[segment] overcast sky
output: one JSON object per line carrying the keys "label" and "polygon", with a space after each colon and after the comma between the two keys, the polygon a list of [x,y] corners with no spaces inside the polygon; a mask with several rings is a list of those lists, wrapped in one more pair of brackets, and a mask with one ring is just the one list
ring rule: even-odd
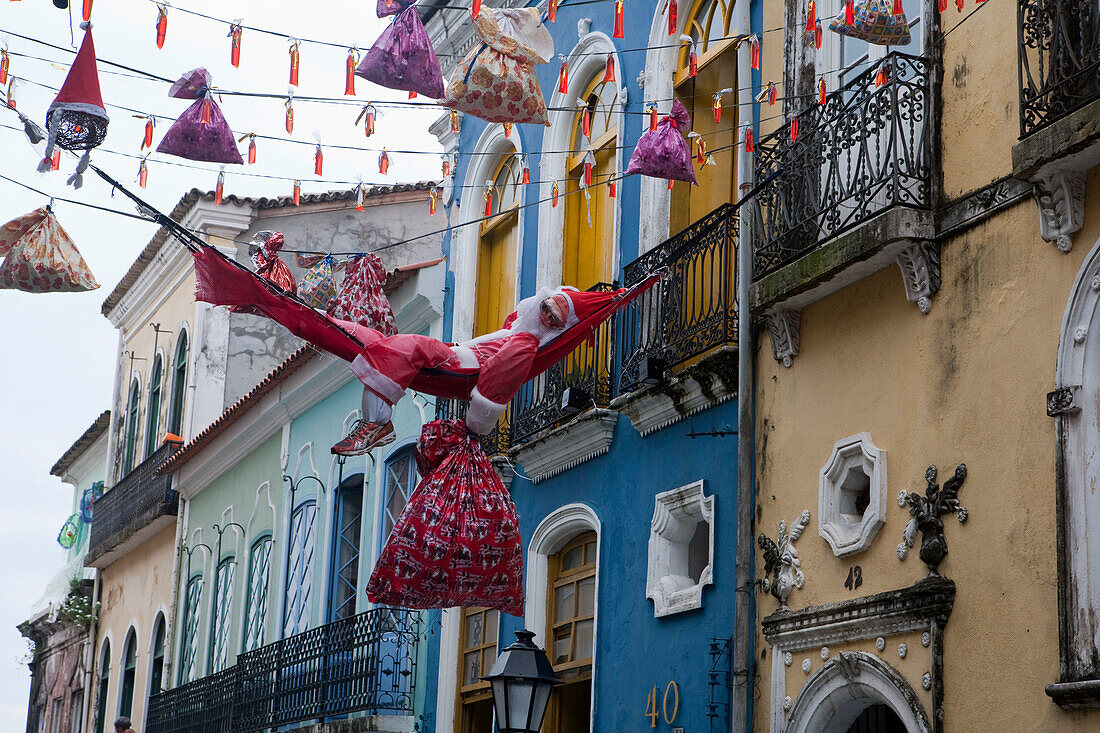
{"label": "overcast sky", "polygon": [[[24,641],[16,629],[64,559],[55,539],[70,510],[71,488],[48,474],[51,466],[110,403],[117,333],[100,313],[101,304],[156,230],[151,224],[56,201],[54,210],[102,287],[89,293],[36,295],[0,290],[0,461],[7,473],[0,511],[0,582],[5,598],[0,607],[0,731],[24,730],[29,687]],[[92,12],[97,56],[173,79],[195,66],[206,66],[218,88],[286,95],[288,76],[288,44],[285,39],[244,31],[240,69],[230,66],[228,26],[168,9],[167,41],[160,51],[155,46],[156,5],[150,0],[97,0]],[[229,20],[304,37],[369,48],[385,23],[375,18],[373,1],[180,0],[176,5]],[[59,62],[54,64],[12,55],[10,73],[19,78],[14,95],[19,109],[41,123],[54,94],[28,81],[59,88],[73,55],[14,37],[11,32],[71,48],[69,13],[55,8],[50,0],[0,0],[0,43],[15,51]],[[367,140],[353,122],[366,101],[407,99],[405,93],[383,90],[357,78],[358,107],[295,103],[294,139],[311,141],[315,129],[324,143],[439,151],[438,142],[426,131],[439,109],[381,111],[375,136]],[[169,98],[167,84],[110,73],[100,65],[100,82],[111,119],[107,140],[92,160],[123,183],[135,185],[138,161],[106,153],[106,149],[138,155],[144,122],[108,105],[112,103],[177,117],[191,102]],[[0,173],[54,195],[129,211],[132,207],[89,172],[80,191],[64,186],[76,159],[63,157],[61,171],[42,176],[35,172],[38,156],[21,133],[5,128],[19,125],[16,116],[0,108]],[[315,182],[312,147],[260,140],[256,166],[229,166],[225,191],[244,196],[289,195],[292,183],[245,177],[234,171],[301,178],[303,193],[347,187]],[[439,155],[393,155],[387,177],[377,175],[377,152],[328,150],[324,158],[324,179],[405,182],[439,178]],[[152,155],[145,198],[166,213],[190,188],[214,189],[218,166]],[[299,96],[343,96],[346,49],[302,44]],[[233,130],[285,136],[282,99],[258,100],[226,95],[220,104]],[[44,197],[0,179],[0,224],[48,203]],[[80,45],[79,2],[75,1],[73,29],[76,45]],[[200,171],[157,163],[158,159],[202,167]],[[158,122],[153,147],[169,126]]]}

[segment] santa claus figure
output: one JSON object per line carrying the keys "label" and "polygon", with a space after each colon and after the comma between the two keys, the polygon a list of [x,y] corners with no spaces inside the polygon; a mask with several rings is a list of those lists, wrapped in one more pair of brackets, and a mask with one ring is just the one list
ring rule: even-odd
{"label": "santa claus figure", "polygon": [[375,446],[391,443],[395,437],[391,418],[393,406],[404,396],[406,390],[422,370],[478,369],[477,382],[471,393],[465,422],[472,433],[484,435],[492,431],[508,403],[529,378],[537,351],[604,303],[609,295],[562,287],[556,289],[544,288],[534,296],[522,300],[500,330],[457,344],[447,344],[433,338],[411,334],[387,336],[376,330],[346,321],[335,321],[364,344],[362,351],[351,363],[351,370],[363,384],[363,418],[357,422],[347,436],[332,447],[332,453],[345,456],[362,455]]}

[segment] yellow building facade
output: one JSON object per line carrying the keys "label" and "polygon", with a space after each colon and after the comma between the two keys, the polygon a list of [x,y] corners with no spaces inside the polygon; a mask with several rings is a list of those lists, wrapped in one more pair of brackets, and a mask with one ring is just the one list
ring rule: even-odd
{"label": "yellow building facade", "polygon": [[[829,18],[844,9],[817,6],[826,28],[821,49],[805,34],[805,3],[765,4],[763,28],[787,27],[787,34],[764,33],[762,78],[776,80],[782,102],[760,105],[764,138],[757,147],[757,175],[778,170],[778,186],[763,193],[757,212],[752,306],[768,326],[756,344],[756,556],[755,731],[1085,731],[1100,728],[1099,583],[1088,566],[1100,544],[1095,466],[1091,463],[1097,397],[1091,328],[1100,283],[1100,40],[1076,42],[1059,37],[1044,43],[1056,57],[1074,42],[1086,72],[1053,79],[1049,58],[1041,75],[1033,43],[1052,29],[1050,6],[993,2],[946,11],[905,1],[913,43],[900,51],[830,39]],[[802,94],[814,99],[823,78],[829,104],[815,109]],[[1059,88],[1077,95],[1058,107]]]}

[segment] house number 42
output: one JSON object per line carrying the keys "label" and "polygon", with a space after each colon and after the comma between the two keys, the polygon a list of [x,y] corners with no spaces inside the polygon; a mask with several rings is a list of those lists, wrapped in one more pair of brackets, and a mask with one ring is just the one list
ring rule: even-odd
{"label": "house number 42", "polygon": [[680,699],[678,684],[674,681],[670,681],[666,686],[662,700],[660,710],[657,705],[658,695],[658,688],[655,684],[648,695],[645,717],[650,718],[651,728],[656,728],[659,716],[663,717],[664,722],[669,725],[673,724],[677,716]]}
{"label": "house number 42", "polygon": [[862,569],[860,565],[854,565],[849,571],[847,578],[844,583],[844,587],[850,590],[854,590],[860,587],[863,581],[862,574]]}

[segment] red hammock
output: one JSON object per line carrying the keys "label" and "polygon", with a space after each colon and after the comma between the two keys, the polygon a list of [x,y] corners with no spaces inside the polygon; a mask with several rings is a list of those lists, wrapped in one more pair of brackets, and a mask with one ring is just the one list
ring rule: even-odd
{"label": "red hammock", "polygon": [[[350,362],[363,351],[363,344],[326,315],[315,310],[296,297],[230,259],[213,247],[203,246],[192,252],[196,271],[196,300],[217,305],[245,305],[281,324],[297,336],[332,354]],[[654,284],[661,274],[654,274],[630,288],[606,293],[606,302],[586,318],[568,329],[552,341],[540,347],[525,381],[534,378],[565,357],[593,334],[598,326]],[[478,379],[479,368],[447,369],[423,369],[410,385],[412,389],[438,397],[468,399]]]}

